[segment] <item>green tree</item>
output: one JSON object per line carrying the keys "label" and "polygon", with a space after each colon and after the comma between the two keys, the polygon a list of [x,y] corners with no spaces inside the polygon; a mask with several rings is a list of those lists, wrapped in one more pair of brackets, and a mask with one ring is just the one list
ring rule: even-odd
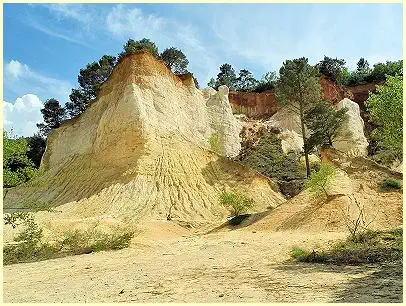
{"label": "green tree", "polygon": [[350,73],[346,67],[344,67],[340,72],[337,77],[336,80],[337,83],[346,86],[348,86],[350,78]]}
{"label": "green tree", "polygon": [[165,63],[170,70],[177,74],[182,74],[187,72],[187,67],[189,63],[187,59],[185,54],[180,50],[174,47],[172,47],[164,50],[161,54],[161,58]]}
{"label": "green tree", "polygon": [[235,88],[237,91],[248,92],[246,91],[251,91],[255,89],[258,82],[254,77],[252,73],[245,69],[241,69],[243,70],[240,70],[238,78],[236,78],[235,84]]}
{"label": "green tree", "polygon": [[267,90],[272,90],[275,88],[278,78],[277,73],[275,72],[267,72],[267,73],[263,75],[263,77],[259,80],[257,85],[254,91],[257,92],[263,92]]}
{"label": "green tree", "polygon": [[3,186],[7,188],[7,187],[11,187],[16,186],[27,181],[35,175],[36,171],[33,162],[28,158],[27,153],[29,147],[26,139],[22,138],[10,137],[7,132],[3,132]]}
{"label": "green tree", "polygon": [[306,183],[306,186],[315,197],[319,197],[324,194],[328,199],[329,195],[328,191],[330,187],[334,180],[336,174],[336,170],[334,166],[328,163],[321,163],[319,171],[311,173],[311,176]]}
{"label": "green tree", "polygon": [[118,60],[120,60],[127,55],[132,54],[138,51],[143,50],[147,51],[154,56],[158,58],[159,54],[158,49],[154,42],[146,38],[136,41],[132,40],[134,39],[129,39],[123,47],[124,51],[119,54],[119,56]]}
{"label": "green tree", "polygon": [[302,137],[304,144],[304,151],[306,167],[307,177],[310,177],[310,166],[308,156],[309,152],[306,150],[308,147],[305,126],[305,112],[315,104],[320,102],[321,92],[321,87],[319,83],[318,73],[318,69],[308,64],[308,58],[300,58],[298,59],[284,61],[279,73],[280,77],[275,90],[275,93],[278,103],[286,105],[294,112],[298,114],[300,119]]}
{"label": "green tree", "polygon": [[44,108],[40,110],[43,116],[44,123],[37,124],[41,135],[46,137],[51,130],[58,128],[61,124],[66,118],[66,111],[55,98],[50,98],[44,104]]}
{"label": "green tree", "polygon": [[196,88],[199,89],[200,88],[199,83],[197,79],[193,74],[192,72],[191,74]]}
{"label": "green tree", "polygon": [[361,59],[357,62],[357,71],[364,71],[369,70],[369,65],[368,61],[363,58],[359,58]]}
{"label": "green tree", "polygon": [[308,137],[307,144],[308,147],[305,151],[311,152],[316,146],[332,146],[334,139],[337,135],[341,126],[347,117],[347,108],[343,108],[337,111],[336,111],[325,102],[319,102],[306,111],[305,114],[304,119],[306,123],[306,127],[310,130],[310,136]]}
{"label": "green tree", "polygon": [[373,132],[374,137],[378,140],[378,144],[384,148],[391,150],[399,159],[402,159],[403,139],[403,76],[388,76],[386,83],[384,85],[378,86],[375,93],[370,93],[367,102],[367,108],[371,115],[371,119],[378,127]]}
{"label": "green tree", "polygon": [[374,82],[385,81],[387,75],[392,76],[399,75],[403,75],[403,60],[399,60],[394,62],[388,61],[385,63],[379,63],[375,64],[373,69],[370,73],[369,76],[366,77],[366,81],[370,82]]}
{"label": "green tree", "polygon": [[206,84],[210,87],[215,88],[216,86],[216,82],[214,78],[211,78],[209,82]]}
{"label": "green tree", "polygon": [[232,66],[226,63],[220,66],[220,72],[217,76],[216,82],[215,89],[222,85],[226,85],[230,90],[235,90],[236,75],[234,70]]}
{"label": "green tree", "polygon": [[71,118],[73,118],[84,112],[88,106],[89,102],[97,97],[97,95],[102,85],[110,75],[114,68],[117,62],[115,57],[107,55],[105,55],[97,62],[93,62],[89,64],[84,68],[80,70],[78,77],[79,88],[73,89],[69,97],[70,101],[66,103],[65,107]]}
{"label": "green tree", "polygon": [[336,80],[341,71],[344,67],[345,63],[345,60],[336,58],[332,58],[325,56],[324,55],[324,59],[317,64],[317,66],[319,69],[320,73],[326,76],[333,81],[337,81]]}
{"label": "green tree", "polygon": [[25,138],[28,144],[29,148],[27,152],[27,156],[34,164],[37,168],[39,168],[43,154],[45,151],[46,147],[46,143],[45,139],[38,134],[34,134],[33,136]]}

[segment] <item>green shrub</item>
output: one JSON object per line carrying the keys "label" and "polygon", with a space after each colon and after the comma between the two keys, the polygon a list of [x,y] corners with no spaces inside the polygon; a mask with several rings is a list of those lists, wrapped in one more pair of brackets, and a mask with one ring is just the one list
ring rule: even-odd
{"label": "green shrub", "polygon": [[83,232],[77,231],[64,233],[63,239],[52,244],[45,243],[41,241],[43,236],[42,230],[34,221],[32,214],[19,212],[17,213],[8,214],[4,217],[5,223],[15,228],[22,225],[23,229],[14,240],[15,243],[4,246],[3,251],[3,261],[4,265],[24,262],[29,262],[43,260],[70,255],[74,255],[85,254],[105,250],[115,250],[128,247],[134,233],[130,232],[119,234],[108,234],[93,230]]}
{"label": "green shrub", "polygon": [[315,197],[319,197],[324,194],[327,198],[329,196],[328,191],[329,188],[332,183],[336,173],[336,169],[333,165],[326,163],[322,163],[320,166],[320,170],[312,173],[310,177],[306,183],[306,186]]}
{"label": "green shrub", "polygon": [[22,205],[23,208],[27,208],[35,212],[42,211],[50,211],[48,212],[54,211],[50,203],[51,202],[45,201],[25,201],[27,202],[23,202]]}
{"label": "green shrub", "polygon": [[214,151],[217,151],[218,147],[218,138],[217,134],[212,134],[209,139],[210,148]]}
{"label": "green shrub", "polygon": [[281,141],[276,134],[272,132],[260,131],[260,133],[264,133],[255,144],[252,144],[252,140],[244,140],[242,144],[242,149],[237,159],[251,168],[270,178],[277,183],[281,192],[288,197],[293,197],[303,190],[306,174],[305,169],[301,167],[298,156],[294,153],[284,153],[282,149]]}
{"label": "green shrub", "polygon": [[338,264],[358,265],[359,264],[383,262],[401,260],[403,256],[403,230],[398,228],[396,229],[381,231],[373,231],[371,230],[365,231],[354,236],[350,236],[343,242],[338,243],[329,250],[315,251],[309,252],[297,248],[292,251],[292,256],[295,260],[303,262]]}
{"label": "green shrub", "polygon": [[387,178],[389,179],[385,179],[381,185],[381,189],[382,191],[391,190],[400,190],[402,187],[402,185],[400,181],[392,178]]}
{"label": "green shrub", "polygon": [[62,251],[77,255],[105,250],[115,250],[124,248],[128,247],[130,242],[134,235],[135,234],[131,232],[127,232],[122,234],[108,234],[100,232],[93,230],[82,232],[77,230],[73,232],[68,232],[64,233],[64,239],[60,243]]}
{"label": "green shrub", "polygon": [[371,159],[377,162],[386,166],[391,166],[397,159],[396,155],[391,151],[389,150],[381,150],[375,154],[371,156]]}
{"label": "green shrub", "polygon": [[296,260],[301,261],[310,254],[309,253],[309,252],[301,248],[295,247],[294,247],[291,252],[291,257]]}
{"label": "green shrub", "polygon": [[238,191],[228,192],[223,191],[220,195],[220,204],[228,208],[232,216],[238,216],[244,213],[248,210],[253,207],[254,203],[255,202]]}

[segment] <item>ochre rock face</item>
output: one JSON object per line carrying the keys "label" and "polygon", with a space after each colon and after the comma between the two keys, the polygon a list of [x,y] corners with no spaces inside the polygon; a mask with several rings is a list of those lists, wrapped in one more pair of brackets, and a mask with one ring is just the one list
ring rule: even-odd
{"label": "ochre rock face", "polygon": [[278,106],[274,94],[271,92],[256,93],[252,92],[230,92],[229,97],[230,103],[234,113],[240,114],[244,114],[251,118],[268,118],[274,114],[275,114],[278,109]]}
{"label": "ochre rock face", "polygon": [[[230,92],[229,97],[230,102],[234,114],[244,114],[249,117],[254,119],[269,118],[275,114],[281,107],[277,104],[275,95],[270,91],[260,93],[250,92]],[[320,83],[322,90],[322,99],[335,104],[345,98],[352,99],[353,95],[352,91],[344,87],[333,82],[323,75],[320,79]]]}
{"label": "ochre rock face", "polygon": [[[254,199],[255,203],[254,211],[264,211],[267,207],[279,205],[285,200],[269,179],[225,157],[237,155],[240,149],[239,134],[241,127],[233,115],[227,97],[228,88],[222,88],[217,92],[203,92],[195,88],[194,83],[188,78],[181,79],[173,74],[164,64],[147,53],[141,52],[123,59],[102,87],[96,100],[90,104],[87,110],[75,119],[65,122],[48,137],[47,148],[41,163],[45,173],[25,187],[15,188],[9,192],[5,200],[5,208],[10,208],[22,201],[48,201],[58,206],[59,214],[51,218],[69,219],[74,218],[90,218],[103,215],[127,222],[135,222],[142,218],[165,219],[170,211],[173,219],[188,220],[220,220],[228,214],[226,209],[219,204],[219,195],[222,190],[238,189]],[[215,150],[209,140],[215,138]]]}
{"label": "ochre rock face", "polygon": [[347,88],[352,92],[353,98],[354,99],[350,99],[358,103],[359,105],[364,103],[368,98],[369,94],[369,92],[375,92],[376,88],[376,85],[380,85],[377,83],[378,84],[373,83],[369,83],[367,84],[359,85]]}
{"label": "ochre rock face", "polygon": [[340,101],[345,98],[347,98],[352,100],[353,96],[352,92],[344,86],[337,84],[326,77],[322,76],[319,81],[322,89],[322,98],[324,101],[328,101],[334,104],[338,103]]}

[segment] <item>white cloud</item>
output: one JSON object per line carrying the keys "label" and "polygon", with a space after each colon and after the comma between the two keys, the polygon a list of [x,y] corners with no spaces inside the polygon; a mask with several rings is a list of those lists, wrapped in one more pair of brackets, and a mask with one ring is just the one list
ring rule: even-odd
{"label": "white cloud", "polygon": [[33,94],[28,94],[18,97],[14,103],[3,101],[4,113],[3,111],[4,119],[4,129],[10,132],[12,128],[14,134],[18,136],[31,136],[38,131],[36,124],[42,122],[43,118],[40,111],[43,106],[43,104],[39,97]]}
{"label": "white cloud", "polygon": [[15,79],[19,79],[19,77],[23,75],[27,75],[29,73],[29,69],[27,65],[21,64],[20,62],[13,60],[10,61],[10,62],[5,65],[5,69],[8,74]]}
{"label": "white cloud", "polygon": [[4,90],[16,96],[21,96],[28,92],[32,93],[38,96],[43,100],[51,98],[58,99],[62,105],[68,100],[68,97],[73,87],[71,83],[67,81],[54,78],[44,75],[43,74],[33,70],[27,65],[16,60],[12,60],[5,64],[4,79]]}

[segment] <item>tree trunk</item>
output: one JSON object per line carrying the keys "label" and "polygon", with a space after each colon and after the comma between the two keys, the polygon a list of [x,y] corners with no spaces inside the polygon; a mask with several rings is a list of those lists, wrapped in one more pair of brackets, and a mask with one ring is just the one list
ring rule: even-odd
{"label": "tree trunk", "polygon": [[306,173],[307,177],[310,177],[311,172],[310,171],[310,167],[307,149],[306,146],[306,137],[305,130],[304,117],[303,102],[301,101],[299,102],[300,116],[301,126],[303,142],[304,144],[304,149],[306,168]]}

